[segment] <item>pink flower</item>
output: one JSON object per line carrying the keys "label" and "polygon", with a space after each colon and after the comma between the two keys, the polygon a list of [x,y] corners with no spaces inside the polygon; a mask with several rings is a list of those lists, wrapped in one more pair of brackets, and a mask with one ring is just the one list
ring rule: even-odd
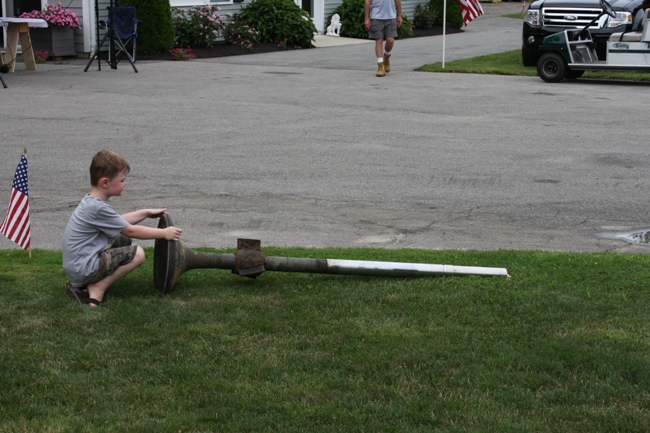
{"label": "pink flower", "polygon": [[56,6],[52,4],[46,4],[45,10],[41,11],[33,11],[24,13],[19,16],[22,18],[35,18],[42,19],[54,26],[58,26],[76,28],[81,28],[79,21],[79,17],[74,13],[63,7],[59,1]]}

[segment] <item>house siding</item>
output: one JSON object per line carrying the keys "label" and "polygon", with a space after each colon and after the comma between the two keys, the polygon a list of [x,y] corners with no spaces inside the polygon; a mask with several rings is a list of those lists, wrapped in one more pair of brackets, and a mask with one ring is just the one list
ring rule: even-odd
{"label": "house siding", "polygon": [[[72,0],[68,9],[77,14],[82,27],[81,29],[75,29],[75,49],[79,57],[90,57],[105,34],[105,29],[100,30],[99,40],[96,40],[97,18],[95,11],[95,0]],[[107,21],[108,17],[108,12],[109,0],[97,0],[99,16],[99,20]]]}
{"label": "house siding", "polygon": [[212,2],[209,4],[218,6],[220,10],[220,15],[225,16],[229,14],[234,14],[238,12],[240,8],[244,6],[246,4],[250,3],[250,1],[244,1],[244,2],[229,4],[219,4],[219,2]]}
{"label": "house siding", "polygon": [[73,0],[67,7],[68,10],[78,15],[80,24],[82,28],[74,30],[75,47],[75,51],[79,53],[84,51],[83,40],[83,30],[84,32],[83,17],[84,13],[82,0]]}

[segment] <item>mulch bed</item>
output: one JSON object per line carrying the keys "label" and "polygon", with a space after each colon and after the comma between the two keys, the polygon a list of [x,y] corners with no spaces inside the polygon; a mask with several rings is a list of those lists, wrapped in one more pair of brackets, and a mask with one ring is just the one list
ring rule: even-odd
{"label": "mulch bed", "polygon": [[[265,53],[287,50],[292,48],[279,48],[276,44],[268,43],[263,43],[256,45],[251,49],[244,49],[238,46],[221,43],[217,43],[213,47],[205,48],[192,49],[192,53],[199,59],[212,58],[239,55]],[[414,29],[412,37],[422,37],[442,35],[442,27],[436,27],[426,30]],[[167,52],[156,55],[137,53],[138,60],[173,60],[171,53]],[[450,34],[462,32],[462,29],[457,29],[447,28],[445,33]]]}

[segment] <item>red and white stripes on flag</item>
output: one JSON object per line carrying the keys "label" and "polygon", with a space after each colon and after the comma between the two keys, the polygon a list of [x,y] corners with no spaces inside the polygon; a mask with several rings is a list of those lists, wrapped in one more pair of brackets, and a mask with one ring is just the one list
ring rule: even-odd
{"label": "red and white stripes on flag", "polygon": [[479,0],[458,0],[462,10],[463,20],[465,27],[471,21],[484,13],[481,5]]}
{"label": "red and white stripes on flag", "polygon": [[8,239],[16,243],[25,250],[29,249],[31,235],[28,190],[28,182],[27,159],[23,154],[16,170],[13,182],[11,198],[9,204],[6,215],[0,226],[0,232],[4,234]]}

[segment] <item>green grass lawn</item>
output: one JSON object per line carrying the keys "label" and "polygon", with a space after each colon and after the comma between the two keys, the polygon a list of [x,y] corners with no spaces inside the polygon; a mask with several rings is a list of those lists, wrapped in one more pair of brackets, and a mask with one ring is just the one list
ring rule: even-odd
{"label": "green grass lawn", "polygon": [[265,248],[266,255],[376,260],[506,267],[512,278],[488,277],[381,278],[304,274],[267,273],[252,281],[221,270],[193,270],[182,276],[172,293],[161,296],[152,285],[152,250],[145,265],[112,287],[103,305],[96,309],[77,304],[65,291],[60,252],[34,250],[32,260],[23,251],[0,251],[0,432],[306,432],[646,432],[650,423],[650,256],[506,251],[487,252],[359,249],[318,250]]}
{"label": "green grass lawn", "polygon": [[[524,67],[522,63],[520,49],[507,52],[477,57],[449,62],[445,62],[445,69],[440,62],[424,65],[416,69],[417,71],[428,72],[437,72],[460,73],[507,75],[530,76],[537,76],[537,69],[534,67]],[[650,73],[644,72],[636,72],[586,71],[582,79],[611,79],[641,81],[650,81]]]}

